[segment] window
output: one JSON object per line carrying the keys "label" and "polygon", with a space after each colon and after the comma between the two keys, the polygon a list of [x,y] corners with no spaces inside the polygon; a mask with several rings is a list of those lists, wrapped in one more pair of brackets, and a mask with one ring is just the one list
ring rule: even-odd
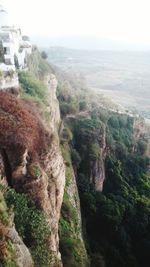
{"label": "window", "polygon": [[10,47],[4,47],[4,54],[6,55],[10,55]]}

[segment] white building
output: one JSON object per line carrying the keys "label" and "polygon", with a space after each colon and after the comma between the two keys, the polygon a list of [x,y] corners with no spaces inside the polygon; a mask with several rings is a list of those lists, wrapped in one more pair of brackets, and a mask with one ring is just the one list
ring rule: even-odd
{"label": "white building", "polygon": [[[1,63],[5,64],[8,68],[13,69],[17,67],[17,68],[21,69],[26,68],[26,63],[27,55],[31,54],[32,50],[32,46],[30,42],[28,40],[26,41],[22,39],[22,37],[21,30],[14,26],[11,22],[9,15],[5,9],[0,4],[0,59]],[[1,64],[0,65],[0,70],[2,70],[2,66],[5,66]]]}

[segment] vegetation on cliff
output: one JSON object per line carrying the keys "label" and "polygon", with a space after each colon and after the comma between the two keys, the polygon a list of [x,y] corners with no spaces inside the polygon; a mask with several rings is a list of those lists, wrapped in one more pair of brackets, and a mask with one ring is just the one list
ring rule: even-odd
{"label": "vegetation on cliff", "polygon": [[13,267],[17,267],[15,251],[11,240],[10,238],[6,238],[5,235],[6,230],[7,226],[11,223],[11,219],[12,213],[11,209],[7,206],[3,192],[1,187],[0,194],[0,264],[1,262],[2,266],[7,267],[11,266]]}
{"label": "vegetation on cliff", "polygon": [[44,213],[38,209],[35,205],[35,204],[29,197],[24,194],[20,194],[15,192],[16,191],[12,189],[8,189],[5,194],[7,195],[5,197],[8,207],[14,207],[15,218],[14,222],[17,230],[19,234],[22,238],[24,242],[30,250],[33,257],[34,262],[36,266],[43,267],[50,266],[51,260],[51,256],[48,250],[48,243],[47,245],[49,235],[51,230],[48,225],[47,223],[47,219]]}
{"label": "vegetation on cliff", "polygon": [[[71,139],[67,138],[70,149],[70,158],[72,154],[72,163],[74,167],[80,197],[83,225],[83,229],[86,247],[91,259],[91,266],[105,267],[148,267],[150,259],[149,257],[150,241],[149,231],[150,225],[150,181],[147,175],[147,168],[150,160],[145,156],[147,144],[146,136],[142,133],[137,140],[134,130],[134,118],[125,114],[120,114],[111,111],[107,108],[102,108],[101,104],[91,105],[95,97],[91,100],[86,96],[83,113],[79,108],[81,90],[78,91],[78,98],[76,97],[77,92],[64,98],[64,87],[62,87],[62,95],[59,87],[59,98],[62,115],[64,123],[70,133]],[[95,187],[91,180],[91,172],[92,166],[90,163],[99,159],[102,157],[102,145],[104,138],[106,143],[105,152],[105,167],[106,177],[103,192],[96,192]],[[76,103],[76,110],[70,108],[71,103]]]}
{"label": "vegetation on cliff", "polygon": [[80,266],[82,267],[86,266],[88,267],[89,265],[87,256],[86,251],[82,237],[81,221],[80,214],[80,209],[79,198],[77,189],[75,181],[74,173],[71,161],[70,154],[70,149],[66,141],[63,138],[61,146],[63,156],[65,161],[66,169],[66,183],[64,195],[63,202],[61,210],[61,215],[59,231],[60,235],[60,249],[64,266],[69,267],[76,267]]}
{"label": "vegetation on cliff", "polygon": [[[22,88],[20,92],[20,98],[10,92],[2,91],[0,93],[0,166],[0,183],[9,185],[6,190],[4,185],[0,188],[0,242],[4,247],[0,254],[0,259],[3,267],[18,267],[19,245],[18,243],[18,252],[13,244],[13,238],[8,238],[7,232],[13,230],[13,222],[17,232],[30,252],[35,266],[45,267],[55,265],[56,261],[50,247],[49,241],[51,234],[51,227],[48,216],[43,209],[41,203],[44,199],[40,200],[43,183],[47,184],[47,178],[43,171],[44,167],[44,158],[50,150],[52,142],[52,134],[45,126],[42,114],[42,107],[46,108],[48,104],[47,99],[48,90],[44,83],[44,76],[48,74],[44,68],[42,75],[40,74],[41,81],[37,75],[36,77],[37,72],[24,72],[19,73],[20,84]],[[40,181],[38,187],[39,193],[34,196],[37,182]],[[38,65],[48,66],[48,64],[41,59]],[[41,57],[37,51],[33,58]],[[34,184],[34,189],[30,188],[32,183]],[[22,266],[27,266],[27,260]],[[45,180],[41,181],[42,174]],[[15,238],[15,244],[18,242]],[[9,229],[5,232],[6,227]]]}

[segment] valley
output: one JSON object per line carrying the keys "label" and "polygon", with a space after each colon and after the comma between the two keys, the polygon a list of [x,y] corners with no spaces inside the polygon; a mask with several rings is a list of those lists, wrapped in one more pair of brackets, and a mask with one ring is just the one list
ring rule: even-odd
{"label": "valley", "polygon": [[149,100],[150,96],[150,52],[126,51],[95,51],[77,50],[69,49],[61,47],[52,47],[46,50],[48,54],[49,62],[53,64],[58,66],[68,74],[66,75],[72,75],[73,72],[75,76],[79,74],[81,79],[85,79],[88,87],[96,91],[109,98],[116,103],[122,106],[126,109],[128,109],[140,114],[146,118],[150,118],[150,104]]}

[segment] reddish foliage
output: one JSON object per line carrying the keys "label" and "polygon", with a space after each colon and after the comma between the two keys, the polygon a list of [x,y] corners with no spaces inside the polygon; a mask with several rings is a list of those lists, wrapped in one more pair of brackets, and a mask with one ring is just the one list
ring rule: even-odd
{"label": "reddish foliage", "polygon": [[7,153],[13,157],[15,152],[15,158],[19,158],[19,157],[24,151],[27,148],[30,154],[36,156],[34,155],[40,156],[44,150],[46,150],[50,144],[50,135],[45,129],[38,115],[38,112],[31,106],[24,101],[16,98],[15,96],[10,93],[1,91],[0,94],[0,149],[4,149],[9,152]]}

